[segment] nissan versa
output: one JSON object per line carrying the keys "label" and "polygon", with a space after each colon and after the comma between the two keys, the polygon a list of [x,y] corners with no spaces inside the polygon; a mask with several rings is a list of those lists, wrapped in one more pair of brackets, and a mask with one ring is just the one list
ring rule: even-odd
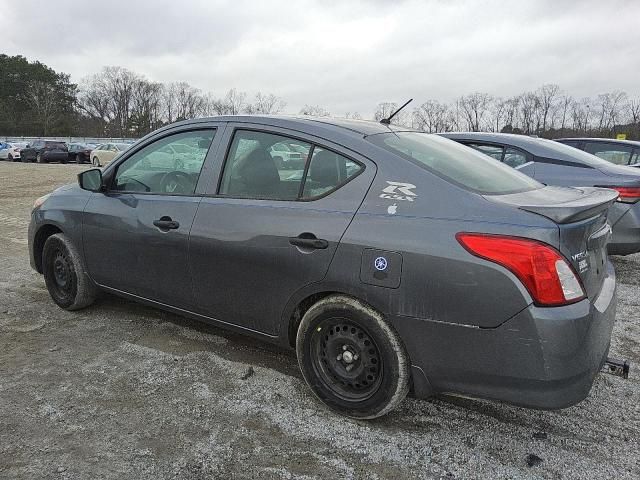
{"label": "nissan versa", "polygon": [[[28,231],[32,267],[42,274],[52,298],[62,309],[74,310],[89,306],[101,290],[296,348],[301,372],[314,394],[332,409],[355,418],[375,418],[391,410],[411,391],[421,399],[439,393],[455,393],[504,401],[533,408],[563,408],[585,399],[598,372],[606,364],[615,312],[615,274],[605,252],[611,232],[606,216],[619,194],[611,189],[550,187],[451,140],[378,123],[308,118],[229,116],[186,121],[165,127],[143,138],[104,169],[81,172],[78,185],[66,185],[36,201]],[[174,144],[188,145],[194,150],[189,162],[168,162],[154,153]],[[305,162],[276,162],[271,154],[274,144],[300,151]]]}

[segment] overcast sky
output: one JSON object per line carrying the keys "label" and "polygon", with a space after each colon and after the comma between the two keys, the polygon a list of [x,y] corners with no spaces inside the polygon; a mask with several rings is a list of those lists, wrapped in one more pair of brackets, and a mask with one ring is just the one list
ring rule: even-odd
{"label": "overcast sky", "polygon": [[286,99],[286,112],[296,113],[303,104],[318,104],[336,115],[357,111],[368,117],[380,101],[402,102],[412,96],[418,104],[431,98],[447,102],[460,95],[480,91],[506,97],[548,83],[556,83],[578,98],[618,89],[640,96],[640,0],[532,1],[455,0],[445,1],[342,0],[166,1],[0,0],[0,53],[23,55],[70,74],[74,83],[108,65],[120,65],[160,82],[184,81],[221,97],[232,86],[253,96],[257,91],[274,93]]}

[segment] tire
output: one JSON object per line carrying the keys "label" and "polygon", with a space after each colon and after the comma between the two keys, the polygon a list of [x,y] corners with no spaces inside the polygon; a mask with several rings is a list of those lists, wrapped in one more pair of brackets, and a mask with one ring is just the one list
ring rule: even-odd
{"label": "tire", "polygon": [[14,159],[12,155],[10,154],[8,154],[7,159],[10,162],[14,162]]}
{"label": "tire", "polygon": [[372,419],[384,415],[399,405],[408,393],[410,384],[410,363],[404,345],[395,330],[372,308],[350,297],[342,295],[332,295],[313,305],[304,315],[297,332],[296,345],[299,366],[307,383],[316,397],[334,411],[355,419]]}
{"label": "tire", "polygon": [[101,166],[98,157],[93,157],[92,162],[93,166],[98,167],[100,167]]}
{"label": "tire", "polygon": [[52,299],[57,305],[66,310],[77,310],[85,307],[94,302],[97,292],[96,288],[86,273],[86,268],[79,253],[75,247],[63,233],[51,235],[46,241],[43,250],[43,272],[46,285]]}
{"label": "tire", "polygon": [[37,153],[36,156],[36,162],[39,163],[45,163],[41,153]]}

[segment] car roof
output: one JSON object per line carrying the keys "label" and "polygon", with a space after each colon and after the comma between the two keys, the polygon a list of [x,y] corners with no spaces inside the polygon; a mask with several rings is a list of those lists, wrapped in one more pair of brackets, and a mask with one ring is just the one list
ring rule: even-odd
{"label": "car roof", "polygon": [[278,126],[285,128],[296,129],[312,130],[316,127],[327,130],[339,131],[340,133],[360,136],[360,137],[374,134],[404,131],[415,131],[410,128],[393,125],[386,125],[374,121],[347,119],[330,117],[318,117],[298,115],[227,115],[223,116],[207,117],[175,123],[172,126],[183,124],[197,123],[210,121],[223,122],[251,123]]}
{"label": "car roof", "polygon": [[568,137],[566,138],[559,138],[555,140],[560,141],[587,141],[601,143],[611,143],[623,145],[636,146],[636,147],[640,146],[640,141],[624,140],[605,138],[578,137]]}
{"label": "car roof", "polygon": [[474,141],[481,141],[505,144],[528,151],[535,156],[573,162],[577,161],[588,164],[606,164],[606,161],[580,150],[569,147],[571,151],[559,151],[558,144],[563,146],[562,150],[568,147],[561,143],[546,139],[524,135],[500,133],[472,132],[446,133],[440,135],[453,140]]}

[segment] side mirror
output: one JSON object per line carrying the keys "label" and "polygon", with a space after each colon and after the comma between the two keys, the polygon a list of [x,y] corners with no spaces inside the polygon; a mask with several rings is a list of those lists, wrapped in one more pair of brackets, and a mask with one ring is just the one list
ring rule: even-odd
{"label": "side mirror", "polygon": [[80,187],[85,190],[94,192],[98,192],[103,191],[103,186],[102,171],[96,168],[85,171],[78,174],[78,182]]}

